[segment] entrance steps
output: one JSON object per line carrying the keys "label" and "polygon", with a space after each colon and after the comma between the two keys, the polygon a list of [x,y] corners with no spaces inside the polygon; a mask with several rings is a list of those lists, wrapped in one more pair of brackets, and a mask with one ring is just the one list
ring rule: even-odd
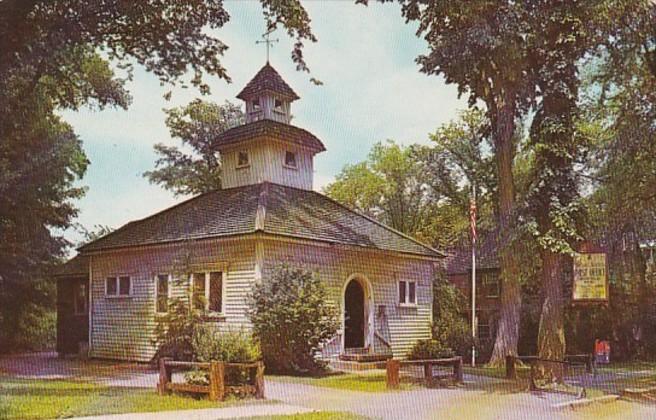
{"label": "entrance steps", "polygon": [[331,370],[348,373],[363,373],[386,368],[386,361],[376,361],[364,362],[345,360],[341,360],[338,358],[334,358],[329,360],[329,364],[328,365]]}
{"label": "entrance steps", "polygon": [[386,361],[392,357],[392,353],[372,353],[370,348],[347,348],[337,357],[329,358],[329,367],[334,370],[345,372],[360,372],[386,368]]}

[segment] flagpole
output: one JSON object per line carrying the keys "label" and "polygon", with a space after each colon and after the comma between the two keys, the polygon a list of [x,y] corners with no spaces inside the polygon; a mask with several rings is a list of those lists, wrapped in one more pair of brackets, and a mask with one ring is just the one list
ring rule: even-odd
{"label": "flagpole", "polygon": [[472,254],[471,301],[472,306],[471,309],[471,325],[473,342],[472,343],[471,366],[475,368],[476,354],[475,342],[476,340],[476,241],[477,237],[476,230],[476,198],[475,183],[472,186],[472,199],[470,207],[470,218],[472,241]]}

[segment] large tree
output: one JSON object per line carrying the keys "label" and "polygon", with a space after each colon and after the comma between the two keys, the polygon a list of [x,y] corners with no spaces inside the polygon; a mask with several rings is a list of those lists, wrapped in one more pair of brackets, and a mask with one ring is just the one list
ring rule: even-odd
{"label": "large tree", "polygon": [[532,18],[536,25],[532,48],[532,63],[536,67],[537,83],[541,96],[530,130],[530,147],[534,150],[533,183],[528,198],[531,213],[535,220],[535,234],[538,239],[541,258],[541,279],[543,300],[538,335],[538,356],[544,359],[563,360],[565,352],[563,274],[565,266],[564,257],[573,251],[569,243],[578,238],[575,222],[579,207],[577,206],[578,186],[574,172],[574,164],[581,148],[575,134],[575,124],[579,84],[577,62],[589,48],[588,28],[584,25],[585,13],[591,10],[579,5],[563,3],[537,10]]}
{"label": "large tree", "polygon": [[535,92],[526,49],[526,39],[531,30],[528,22],[526,5],[522,2],[507,0],[494,2],[485,0],[451,1],[397,0],[402,6],[402,13],[408,22],[418,22],[417,35],[427,40],[429,52],[417,58],[421,72],[431,75],[442,75],[447,82],[456,84],[460,93],[468,95],[470,104],[483,102],[491,127],[491,137],[493,141],[498,180],[498,215],[501,273],[501,307],[496,339],[491,364],[502,363],[506,355],[517,354],[521,300],[519,265],[513,251],[514,225],[517,216],[515,183],[513,176],[513,161],[516,149],[514,139],[517,118],[533,103]]}
{"label": "large tree", "polygon": [[166,122],[172,137],[181,139],[182,145],[192,149],[189,153],[180,148],[159,143],[154,146],[158,157],[155,170],[146,172],[144,176],[152,183],[158,184],[177,195],[190,195],[203,193],[221,188],[221,160],[214,144],[218,134],[233,126],[243,123],[244,115],[240,107],[227,101],[223,105],[199,100],[195,100],[185,106],[171,109],[165,111],[167,115]]}
{"label": "large tree", "polygon": [[[18,129],[13,136],[2,137],[0,144],[0,351],[9,351],[19,348],[36,348],[48,344],[48,330],[54,331],[54,318],[48,314],[54,310],[54,294],[53,285],[45,281],[51,268],[63,254],[66,242],[58,232],[68,227],[77,213],[71,201],[83,195],[84,189],[75,184],[85,173],[88,162],[72,127],[53,114],[53,104],[40,89],[33,94],[16,100],[21,105],[20,112],[10,113],[6,102],[0,101],[0,113],[11,118],[0,118],[0,129],[15,125]],[[14,83],[29,83],[23,79],[14,79]],[[12,92],[4,92],[5,97]]]}
{"label": "large tree", "polygon": [[[563,281],[566,255],[573,253],[572,242],[581,238],[580,220],[582,215],[579,197],[579,184],[575,171],[575,166],[590,142],[587,130],[577,130],[579,111],[579,90],[582,80],[579,74],[579,66],[584,58],[615,39],[618,35],[627,30],[633,34],[640,24],[627,29],[624,22],[640,22],[647,13],[647,3],[608,0],[603,2],[567,2],[553,1],[534,8],[530,14],[534,35],[528,39],[531,65],[539,95],[530,135],[530,147],[534,150],[533,182],[528,202],[536,224],[536,233],[540,247],[542,264],[542,287],[543,301],[538,338],[538,353],[541,358],[563,360],[565,352]],[[621,53],[615,47],[613,53]]]}

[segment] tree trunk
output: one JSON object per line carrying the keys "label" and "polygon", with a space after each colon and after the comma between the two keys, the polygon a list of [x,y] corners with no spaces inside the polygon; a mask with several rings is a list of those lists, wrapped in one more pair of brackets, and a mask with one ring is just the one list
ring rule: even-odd
{"label": "tree trunk", "polygon": [[[562,279],[563,255],[547,250],[542,250],[542,273],[543,303],[539,326],[538,341],[538,357],[543,359],[564,361],[565,351],[564,314]],[[563,383],[564,365],[557,363],[542,364],[541,372],[543,377],[550,382]]]}
{"label": "tree trunk", "polygon": [[499,105],[497,117],[493,121],[495,153],[498,175],[499,201],[499,225],[498,244],[500,264],[500,279],[501,287],[500,300],[501,306],[494,347],[489,364],[495,366],[500,366],[504,364],[507,355],[517,355],[517,349],[519,334],[521,299],[518,264],[512,249],[512,235],[515,204],[515,189],[513,175],[513,168],[514,148],[513,139],[515,127],[515,106],[511,95],[508,91],[504,98],[504,102]]}

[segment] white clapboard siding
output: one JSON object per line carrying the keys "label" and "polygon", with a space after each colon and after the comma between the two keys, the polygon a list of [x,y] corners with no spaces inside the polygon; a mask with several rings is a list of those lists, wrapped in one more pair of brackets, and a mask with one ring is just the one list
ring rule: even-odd
{"label": "white clapboard siding", "polygon": [[[386,310],[391,339],[392,350],[395,357],[405,357],[417,340],[430,338],[432,317],[432,284],[435,263],[431,261],[387,254],[365,249],[359,250],[343,247],[320,245],[311,245],[270,240],[265,243],[264,279],[276,263],[285,261],[295,264],[300,264],[316,272],[328,286],[330,296],[335,304],[341,306],[343,291],[347,280],[356,273],[365,276],[373,287],[373,303],[375,309],[384,304]],[[409,308],[398,306],[398,280],[417,281],[417,306]]]}
{"label": "white clapboard siding", "polygon": [[[223,180],[224,188],[229,188],[255,184],[262,182],[270,182],[307,190],[311,190],[313,183],[313,153],[303,148],[290,144],[285,145],[272,139],[253,142],[222,151],[223,161]],[[287,150],[296,154],[297,168],[291,168],[284,165]],[[237,167],[239,151],[249,153],[250,164],[245,167]]]}
{"label": "white clapboard siding", "polygon": [[[247,315],[248,301],[255,279],[255,240],[262,240],[263,276],[264,282],[275,265],[281,262],[304,266],[316,272],[327,285],[331,303],[340,307],[346,281],[354,274],[364,275],[372,285],[374,309],[384,305],[387,316],[392,349],[394,357],[405,357],[417,340],[430,338],[431,330],[433,261],[392,255],[365,249],[358,249],[271,239],[209,240],[187,244],[175,244],[102,253],[92,256],[91,356],[100,358],[149,361],[156,353],[155,275],[179,272],[180,260],[192,250],[188,262],[196,269],[226,267],[223,318],[209,322],[219,330],[251,329]],[[133,295],[126,298],[109,298],[104,296],[105,277],[129,274],[133,284]],[[399,307],[397,303],[397,280],[413,280],[417,282],[417,307]],[[170,293],[172,297],[187,297],[190,284],[174,279]]]}
{"label": "white clapboard siding", "polygon": [[[254,280],[255,250],[254,240],[210,240],[188,244],[175,244],[102,253],[92,257],[91,264],[92,279],[91,284],[92,301],[91,310],[91,334],[90,353],[91,357],[141,361],[150,361],[156,352],[155,331],[156,327],[155,298],[155,275],[180,272],[183,260],[195,270],[212,269],[223,266],[227,267],[226,283],[224,289],[224,318],[216,323],[218,328],[223,329],[228,325],[240,327],[248,322],[245,316],[246,292]],[[127,275],[132,279],[132,296],[116,298],[105,297],[105,277]],[[170,292],[171,298],[188,296],[189,284],[174,278]]]}

